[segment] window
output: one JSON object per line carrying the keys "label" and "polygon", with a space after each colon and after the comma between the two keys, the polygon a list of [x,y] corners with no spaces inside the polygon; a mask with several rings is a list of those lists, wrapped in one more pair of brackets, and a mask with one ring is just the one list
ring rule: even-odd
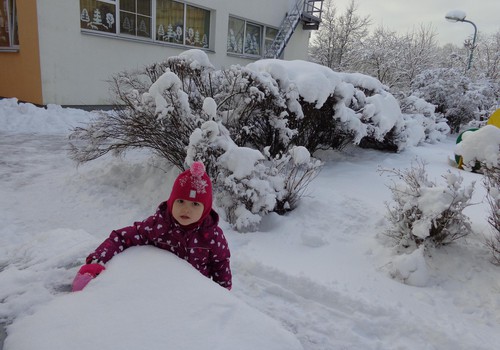
{"label": "window", "polygon": [[120,0],[120,33],[130,35],[151,38],[151,0]]}
{"label": "window", "polygon": [[230,17],[229,20],[228,33],[227,52],[234,53],[238,53],[243,54],[243,42],[245,25],[245,21],[237,18]]}
{"label": "window", "polygon": [[192,6],[186,5],[186,29],[185,44],[198,47],[208,48],[209,30],[210,32],[210,12],[206,10]]}
{"label": "window", "polygon": [[116,25],[115,21],[116,17],[116,8],[115,1],[80,0],[80,7],[81,11],[80,16],[80,25],[81,29],[86,29],[108,33],[116,33]]}
{"label": "window", "polygon": [[0,13],[0,50],[4,48],[13,48],[19,46],[18,29],[16,8],[16,4],[15,0],[1,0]]}
{"label": "window", "polygon": [[278,29],[273,28],[269,27],[266,27],[265,34],[265,38],[264,42],[265,52],[263,53],[267,52],[278,33]]}
{"label": "window", "polygon": [[169,0],[157,0],[156,5],[156,40],[174,43],[205,48],[209,48],[210,28],[210,11],[182,3],[177,1]]}
{"label": "window", "polygon": [[260,56],[262,53],[262,46],[263,26],[233,17],[229,17],[227,48],[227,52],[240,54]]}
{"label": "window", "polygon": [[180,1],[168,0],[80,0],[80,26],[82,30],[103,33],[110,33],[121,36],[134,36],[157,41],[206,48],[210,48],[211,11],[184,3]]}
{"label": "window", "polygon": [[156,40],[182,44],[184,43],[184,4],[170,0],[157,0],[156,23]]}

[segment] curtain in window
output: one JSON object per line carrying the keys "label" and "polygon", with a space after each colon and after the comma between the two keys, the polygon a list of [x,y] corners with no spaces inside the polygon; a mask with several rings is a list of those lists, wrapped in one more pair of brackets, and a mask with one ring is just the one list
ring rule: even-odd
{"label": "curtain in window", "polygon": [[195,7],[187,5],[186,8],[186,23],[185,44],[198,47],[209,48],[210,17],[210,11]]}
{"label": "curtain in window", "polygon": [[231,17],[229,19],[228,31],[227,46],[227,52],[243,54],[244,31],[245,27],[245,21],[243,20]]}
{"label": "curtain in window", "polygon": [[8,47],[15,46],[19,45],[17,22],[16,4],[15,0],[2,0],[0,3],[0,47]]}
{"label": "curtain in window", "polygon": [[262,31],[262,27],[258,25],[247,23],[246,28],[245,42],[244,51],[245,54],[256,55],[260,55],[261,53]]}
{"label": "curtain in window", "polygon": [[174,43],[183,44],[184,40],[184,4],[170,0],[157,0],[156,15],[156,40],[165,41]]}

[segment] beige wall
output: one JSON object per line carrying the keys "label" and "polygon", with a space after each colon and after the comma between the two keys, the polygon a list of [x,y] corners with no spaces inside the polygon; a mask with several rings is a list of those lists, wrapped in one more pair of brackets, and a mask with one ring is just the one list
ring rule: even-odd
{"label": "beige wall", "polygon": [[0,52],[0,97],[15,97],[21,100],[39,104],[43,104],[40,72],[39,49],[38,36],[36,3],[32,0],[18,0],[17,5],[19,36],[19,51],[15,52]]}

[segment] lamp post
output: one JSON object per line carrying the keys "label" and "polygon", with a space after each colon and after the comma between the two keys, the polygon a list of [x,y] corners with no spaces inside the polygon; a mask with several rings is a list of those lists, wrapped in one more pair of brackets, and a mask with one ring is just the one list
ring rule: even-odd
{"label": "lamp post", "polygon": [[474,28],[474,33],[472,46],[470,49],[470,53],[467,67],[467,71],[471,68],[471,64],[473,55],[473,51],[475,47],[476,38],[477,34],[477,28],[475,24],[471,21],[465,19],[466,15],[465,12],[456,10],[455,11],[451,11],[447,13],[445,17],[448,21],[453,22],[466,22],[472,24]]}

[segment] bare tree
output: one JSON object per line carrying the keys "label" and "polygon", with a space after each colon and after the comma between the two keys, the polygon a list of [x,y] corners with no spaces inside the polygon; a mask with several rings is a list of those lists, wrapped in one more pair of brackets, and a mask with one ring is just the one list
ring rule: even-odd
{"label": "bare tree", "polygon": [[323,21],[312,43],[310,50],[310,55],[312,61],[329,67],[338,71],[345,71],[349,70],[350,64],[350,58],[355,47],[368,35],[368,31],[371,21],[369,16],[363,17],[357,15],[357,6],[355,0],[351,0],[349,5],[344,14],[336,17],[336,9],[332,0],[327,0],[322,18]]}
{"label": "bare tree", "polygon": [[389,87],[397,85],[401,79],[401,71],[400,67],[402,59],[401,43],[401,39],[396,32],[380,26],[373,33],[363,44],[355,49],[357,58],[352,68],[365,74],[373,76]]}
{"label": "bare tree", "polygon": [[414,78],[424,70],[435,67],[435,63],[437,55],[436,31],[430,26],[426,26],[422,24],[417,30],[414,30],[404,35],[402,42],[404,47],[400,48],[402,52],[402,79],[399,88],[403,90],[407,90]]}
{"label": "bare tree", "polygon": [[484,77],[500,84],[500,30],[495,33],[486,37],[480,33],[478,36],[477,44],[475,50],[475,59],[473,62],[474,71],[478,72]]}

